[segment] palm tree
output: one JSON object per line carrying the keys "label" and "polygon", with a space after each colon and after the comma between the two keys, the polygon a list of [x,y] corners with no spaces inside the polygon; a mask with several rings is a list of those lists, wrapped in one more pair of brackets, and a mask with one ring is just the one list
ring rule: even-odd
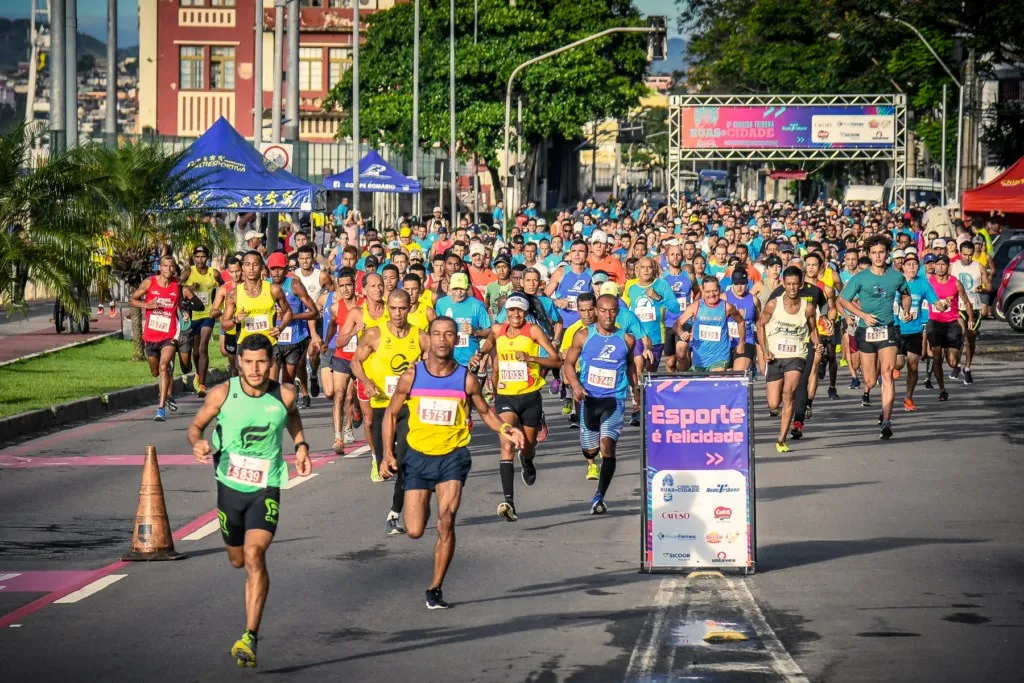
{"label": "palm tree", "polygon": [[[109,235],[113,248],[112,273],[134,290],[153,272],[153,255],[166,247],[179,249],[205,242],[213,251],[230,249],[233,244],[231,232],[224,226],[204,220],[197,210],[163,210],[174,205],[176,198],[189,197],[205,187],[205,177],[178,168],[187,151],[169,152],[158,143],[128,142],[119,147],[88,146],[81,150],[82,157],[94,176],[99,178],[93,203],[100,213],[103,227]],[[135,360],[143,359],[141,310],[132,307],[133,337],[135,341]]]}
{"label": "palm tree", "polygon": [[87,313],[88,303],[82,301],[82,293],[94,276],[91,254],[94,248],[97,226],[89,196],[95,185],[94,177],[79,162],[78,151],[53,153],[46,162],[32,168],[30,154],[36,143],[36,136],[24,123],[15,126],[0,138],[0,307],[8,311],[24,309],[26,284],[31,281],[50,289],[70,313],[81,316]]}

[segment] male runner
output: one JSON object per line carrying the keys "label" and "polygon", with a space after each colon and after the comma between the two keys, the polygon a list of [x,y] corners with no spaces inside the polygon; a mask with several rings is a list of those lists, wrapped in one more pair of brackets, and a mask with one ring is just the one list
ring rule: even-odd
{"label": "male runner", "polygon": [[[418,361],[429,344],[426,332],[408,323],[410,302],[408,293],[403,290],[394,290],[387,298],[388,319],[386,323],[364,331],[360,339],[351,363],[352,375],[363,382],[371,407],[371,432],[373,457],[378,460],[378,471],[384,452],[384,436],[383,427],[386,411],[399,379],[406,370]],[[386,519],[385,531],[389,536],[405,533],[399,522],[404,500],[404,478],[400,471],[395,483],[392,505]],[[397,452],[401,458],[408,443],[406,419],[402,419],[397,433],[400,445]],[[407,411],[402,418],[409,417]]]}
{"label": "male runner", "polygon": [[973,327],[975,312],[963,284],[956,278],[951,276],[949,258],[944,254],[940,254],[934,262],[935,272],[928,280],[940,301],[930,312],[927,327],[927,338],[932,357],[932,372],[938,383],[940,392],[938,398],[939,402],[948,400],[942,366],[943,352],[951,369],[959,367],[960,354],[963,344],[963,325],[960,319],[959,310],[962,303],[966,309],[967,325]]}
{"label": "male runner", "polygon": [[217,288],[210,316],[219,320],[221,326],[220,343],[221,352],[227,359],[227,365],[229,377],[233,377],[239,375],[236,363],[237,339],[237,333],[227,333],[224,328],[223,312],[227,296],[239,283],[242,277],[242,261],[238,256],[233,256],[228,259],[226,266],[227,278],[221,286]]}
{"label": "male runner", "polygon": [[[962,369],[962,378],[965,385],[971,385],[974,381],[971,368],[976,346],[977,333],[981,323],[983,306],[981,295],[990,290],[990,280],[988,271],[975,258],[975,244],[968,239],[959,246],[960,260],[950,265],[950,274],[961,282],[971,308],[975,313],[972,323],[964,327],[966,343],[965,363]],[[961,368],[958,366],[951,369],[949,379],[960,379]],[[966,323],[966,310],[961,308],[960,317]]]}
{"label": "male runner", "polygon": [[647,371],[656,371],[660,363],[664,346],[664,325],[668,315],[682,313],[674,291],[667,281],[657,277],[658,272],[656,263],[653,258],[645,256],[637,261],[636,268],[637,279],[628,283],[622,294],[624,302],[637,317],[643,327],[644,335],[651,339],[653,358],[646,366]]}
{"label": "male runner", "polygon": [[275,347],[275,357],[278,363],[278,370],[271,375],[276,379],[279,373],[283,384],[294,384],[297,377],[303,394],[300,400],[301,408],[308,408],[311,403],[307,381],[305,364],[311,325],[315,328],[315,321],[318,316],[316,305],[299,279],[288,275],[287,270],[287,258],[283,252],[273,252],[268,259],[268,266],[273,284],[279,286],[284,293],[292,314],[288,324],[279,324],[281,330],[277,337],[277,343]]}
{"label": "male runner", "polygon": [[[470,402],[484,423],[516,448],[525,446],[524,433],[498,419],[483,399],[479,380],[452,357],[459,333],[457,323],[444,315],[432,320],[426,341],[428,352],[423,359],[404,371],[398,381],[383,420],[383,455],[380,472],[385,479],[397,472],[404,481],[404,501],[407,535],[414,540],[422,536],[429,518],[431,493],[436,491],[438,502],[438,539],[435,545],[432,583],[426,592],[425,604],[428,609],[446,609],[450,605],[443,599],[442,584],[454,555],[456,539],[454,526],[466,478],[471,468],[470,439]],[[400,460],[396,455],[397,422],[407,413],[407,428],[403,443],[409,444]]]}
{"label": "male runner", "polygon": [[[238,344],[251,335],[267,336],[272,345],[276,345],[281,332],[291,322],[292,312],[284,292],[279,286],[263,279],[264,264],[261,254],[256,251],[248,251],[242,260],[242,281],[227,294],[221,318],[225,332],[230,333],[237,329]],[[276,369],[271,368],[272,376]]]}
{"label": "male runner", "polygon": [[193,379],[193,384],[198,396],[203,398],[206,394],[206,381],[209,365],[209,344],[216,319],[211,314],[211,305],[216,291],[223,283],[220,273],[215,269],[209,267],[209,250],[204,245],[197,245],[193,251],[192,258],[193,266],[186,266],[182,274],[182,283],[190,288],[203,303],[204,309],[191,313],[191,324],[188,334],[191,338],[192,353],[195,357],[196,372]]}
{"label": "male runner", "polygon": [[669,285],[673,292],[680,312],[672,312],[666,311],[664,323],[665,327],[664,350],[667,371],[676,372],[676,345],[675,324],[682,310],[688,305],[693,287],[691,279],[683,268],[683,249],[677,243],[668,247],[665,254],[667,268],[662,277]]}
{"label": "male runner", "polygon": [[[359,307],[355,295],[355,270],[343,267],[335,279],[334,291],[324,291],[318,304],[323,311],[322,326],[324,339],[329,340],[322,352],[320,364],[321,383],[325,396],[332,401],[332,417],[334,432],[333,451],[339,455],[344,454],[344,446],[355,441],[352,429],[344,426],[348,417],[349,380],[351,375],[351,359],[358,342],[355,332],[343,344],[339,345],[339,322],[344,323],[350,310]],[[322,341],[316,344],[322,347]]]}
{"label": "male runner", "polygon": [[179,337],[178,321],[180,311],[203,311],[204,305],[188,286],[184,286],[174,276],[177,267],[173,256],[165,255],[159,259],[159,273],[144,280],[128,301],[132,307],[142,309],[144,313],[142,337],[151,375],[159,378],[159,401],[153,421],[166,422],[166,405],[176,411],[176,403],[170,400],[172,390],[174,359]]}
{"label": "male runner", "polygon": [[736,323],[737,337],[736,354],[745,354],[746,325],[743,315],[732,305],[722,299],[720,283],[716,277],[708,275],[701,281],[701,297],[687,306],[676,322],[675,331],[679,342],[676,353],[678,370],[685,372],[691,369],[698,372],[721,372],[728,368],[733,350],[728,332],[730,319]]}
{"label": "male runner", "polygon": [[[566,354],[571,346],[575,335],[579,330],[588,328],[596,323],[597,317],[596,305],[597,301],[597,295],[591,291],[578,296],[577,302],[580,319],[568,327],[565,331],[559,346],[560,355],[563,361],[563,369]],[[571,395],[564,399],[562,412],[569,416],[570,428],[579,429],[579,405]],[[585,455],[588,465],[586,479],[595,481],[599,479],[599,470],[593,458]],[[628,312],[628,308],[620,306],[620,316],[622,311]],[[639,328],[639,320],[635,323]],[[567,380],[565,386],[569,386]]]}
{"label": "male runner", "polygon": [[[306,477],[312,471],[309,453],[296,403],[295,386],[278,384],[269,377],[273,362],[273,346],[269,337],[253,333],[239,343],[239,376],[213,388],[188,429],[188,438],[197,462],[214,463],[217,486],[217,511],[229,561],[234,568],[246,568],[245,599],[246,627],[240,639],[234,643],[231,653],[239,666],[255,667],[259,628],[270,583],[265,557],[279,522],[280,490],[288,481],[287,465],[282,454],[283,431],[287,429],[295,445],[297,475]],[[215,418],[217,425],[209,442],[204,437],[204,431]]]}
{"label": "male runner", "polygon": [[757,345],[756,340],[756,332],[757,322],[760,315],[760,305],[757,299],[748,291],[749,281],[748,273],[741,269],[734,269],[731,278],[731,284],[726,292],[725,300],[740,312],[744,318],[745,328],[744,350],[742,354],[738,352],[739,338],[739,328],[735,321],[729,320],[728,326],[732,355],[730,366],[733,371],[747,371],[752,367],[756,354]]}
{"label": "male runner", "polygon": [[807,301],[800,295],[804,275],[797,266],[790,266],[783,273],[783,292],[781,296],[770,298],[761,313],[757,323],[758,344],[766,361],[766,390],[769,409],[773,417],[778,415],[781,402],[781,424],[776,447],[777,452],[784,453],[790,450],[786,442],[795,411],[795,395],[799,384],[805,380],[804,373],[808,361],[807,340],[811,340],[813,347],[821,347],[816,323],[817,308],[813,302]]}
{"label": "male runner", "polygon": [[[298,268],[292,275],[300,280],[308,295],[310,300],[316,304],[319,316],[323,316],[323,311],[320,307],[321,292],[333,289],[334,284],[329,273],[319,267],[315,259],[316,252],[310,244],[304,244],[296,249]],[[309,385],[310,393],[315,399],[320,393],[319,370],[321,366],[321,351],[320,344],[313,344],[318,338],[315,324],[311,324],[311,340],[308,353],[309,369]]]}
{"label": "male runner", "polygon": [[616,323],[619,307],[619,297],[603,294],[596,300],[597,323],[574,332],[570,348],[566,352],[563,370],[567,381],[572,388],[574,399],[581,404],[580,437],[581,449],[589,465],[600,452],[602,459],[598,486],[590,505],[591,514],[604,514],[607,510],[605,497],[616,468],[616,449],[624,421],[626,396],[632,392],[635,401],[639,402],[636,367],[633,362],[635,338],[617,327]]}
{"label": "male runner", "polygon": [[896,366],[897,371],[907,367],[906,388],[906,396],[904,402],[904,410],[911,413],[917,409],[913,397],[918,380],[920,359],[924,354],[924,325],[928,322],[929,309],[924,307],[925,302],[934,308],[943,308],[930,282],[919,276],[919,263],[917,254],[913,252],[905,255],[902,271],[907,280],[911,298],[910,316],[908,321],[898,320],[900,344],[899,345]]}
{"label": "male runner", "polygon": [[870,268],[855,275],[844,287],[839,302],[846,312],[859,318],[856,336],[865,383],[862,406],[870,406],[870,391],[881,377],[882,389],[882,409],[879,421],[881,428],[880,438],[886,440],[892,437],[891,415],[895,399],[895,388],[893,379],[898,341],[894,321],[894,298],[900,297],[900,318],[905,321],[910,319],[911,298],[906,280],[902,273],[886,265],[892,243],[886,235],[873,235],[863,242],[871,262]]}
{"label": "male runner", "polygon": [[465,273],[456,273],[450,279],[448,295],[441,298],[435,303],[435,310],[443,316],[453,319],[457,326],[457,337],[453,353],[456,362],[467,367],[480,347],[481,341],[491,335],[491,319],[484,304],[478,299],[469,295],[470,279]]}

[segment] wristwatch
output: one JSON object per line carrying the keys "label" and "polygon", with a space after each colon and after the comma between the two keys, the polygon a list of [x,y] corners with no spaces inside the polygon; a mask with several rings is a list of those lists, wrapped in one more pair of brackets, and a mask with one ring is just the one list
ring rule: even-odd
{"label": "wristwatch", "polygon": [[310,445],[306,441],[302,441],[295,444],[295,450],[297,451],[299,448],[304,446],[309,452],[311,449]]}

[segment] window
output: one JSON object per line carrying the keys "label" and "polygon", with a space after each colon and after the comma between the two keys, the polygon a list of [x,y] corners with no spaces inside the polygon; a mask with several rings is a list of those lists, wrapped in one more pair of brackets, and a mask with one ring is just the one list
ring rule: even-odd
{"label": "window", "polygon": [[347,48],[329,48],[329,77],[328,87],[331,88],[341,82],[344,74],[351,66],[351,51]]}
{"label": "window", "polygon": [[210,84],[212,89],[235,89],[235,47],[210,47]]}
{"label": "window", "polygon": [[300,6],[308,8],[322,8],[325,4],[324,0],[301,0]]}
{"label": "window", "polygon": [[299,89],[303,91],[319,91],[323,89],[322,69],[323,65],[323,49],[318,47],[302,47],[299,52]]}
{"label": "window", "polygon": [[204,6],[204,0],[180,0],[180,5],[184,7],[200,7]]}
{"label": "window", "polygon": [[179,88],[183,90],[190,89],[205,89],[203,50],[202,46],[180,46],[180,67]]}
{"label": "window", "polygon": [[233,0],[211,0],[211,6],[216,7],[235,7],[237,1]]}

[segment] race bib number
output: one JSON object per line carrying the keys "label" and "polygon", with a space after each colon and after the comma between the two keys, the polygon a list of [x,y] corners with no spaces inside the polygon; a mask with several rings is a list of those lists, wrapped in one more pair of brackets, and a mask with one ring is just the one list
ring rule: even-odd
{"label": "race bib number", "polygon": [[727,322],[728,328],[728,333],[731,339],[739,339],[739,327],[738,323],[734,320],[730,320]]}
{"label": "race bib number", "polygon": [[680,297],[676,297],[677,303],[681,311],[687,307],[688,303],[687,297],[682,296]]}
{"label": "race bib number", "polygon": [[258,315],[245,318],[244,323],[244,329],[249,333],[258,333],[270,331],[270,320],[268,315],[264,314],[265,315]]}
{"label": "race bib number", "polygon": [[614,389],[616,381],[616,372],[613,370],[594,367],[589,367],[587,377],[587,383],[592,386],[607,389]]}
{"label": "race bib number", "polygon": [[566,299],[566,308],[563,310],[572,311],[578,311],[578,306],[577,297],[573,296]]}
{"label": "race bib number", "polygon": [[885,327],[875,326],[873,327],[867,327],[865,333],[865,342],[883,342],[888,341],[888,329]]}
{"label": "race bib number", "polygon": [[645,298],[639,301],[635,313],[640,322],[645,323],[651,323],[657,320],[657,312],[653,304],[650,300]]}
{"label": "race bib number", "polygon": [[395,392],[399,380],[399,376],[393,375],[386,375],[385,380],[384,389],[386,396],[391,397]]}
{"label": "race bib number", "polygon": [[209,306],[210,302],[210,292],[198,291],[200,292],[196,292],[196,295],[200,301],[204,304],[204,307]]}
{"label": "race bib number", "polygon": [[911,320],[917,320],[920,313],[921,307],[913,307],[910,312],[910,316]]}
{"label": "race bib number", "polygon": [[702,341],[715,342],[720,342],[722,336],[721,334],[722,330],[718,327],[713,327],[706,325],[699,325],[698,330],[698,339]]}
{"label": "race bib number", "polygon": [[358,339],[357,335],[353,335],[342,350],[344,352],[353,352],[357,349],[358,345]]}
{"label": "race bib number", "polygon": [[290,344],[292,341],[293,333],[293,329],[290,325],[283,329],[282,329],[277,339],[280,344]]}
{"label": "race bib number", "polygon": [[528,381],[528,370],[526,362],[516,361],[504,361],[499,364],[499,378],[501,382],[524,382]]}
{"label": "race bib number", "polygon": [[797,353],[800,343],[798,340],[787,337],[783,337],[775,340],[774,346],[775,348],[775,354],[782,355],[792,355]]}
{"label": "race bib number", "polygon": [[420,398],[418,409],[418,417],[421,423],[442,426],[451,426],[455,424],[458,404],[457,400],[447,399]]}
{"label": "race bib number", "polygon": [[469,322],[468,320],[456,320],[459,327],[459,331],[457,337],[456,348],[468,348],[469,344],[469,335],[461,331],[462,325]]}
{"label": "race bib number", "polygon": [[160,313],[152,313],[149,317],[147,327],[154,332],[168,333],[171,325],[171,317],[168,315]]}
{"label": "race bib number", "polygon": [[248,486],[253,486],[266,489],[269,476],[270,460],[249,457],[232,453],[229,456],[229,463],[226,475],[226,480]]}

